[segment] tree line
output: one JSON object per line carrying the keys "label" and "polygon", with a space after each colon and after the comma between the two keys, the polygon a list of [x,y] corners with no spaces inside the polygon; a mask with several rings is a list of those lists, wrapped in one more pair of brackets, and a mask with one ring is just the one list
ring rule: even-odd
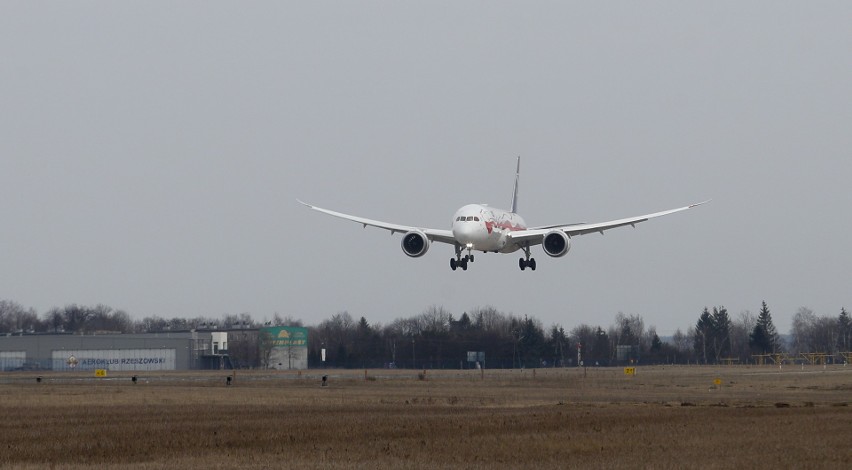
{"label": "tree line", "polygon": [[[477,308],[457,316],[440,306],[431,306],[415,316],[397,319],[387,324],[371,324],[364,316],[356,320],[347,312],[337,313],[315,325],[308,326],[309,343],[308,358],[311,367],[377,368],[382,367],[418,368],[465,368],[472,367],[509,368],[620,364],[625,363],[690,363],[713,364],[727,362],[752,363],[755,355],[776,354],[823,353],[833,355],[852,350],[852,323],[844,307],[838,316],[821,316],[803,307],[794,315],[792,328],[786,340],[775,329],[768,304],[764,301],[757,315],[745,310],[733,318],[723,305],[703,309],[694,325],[683,331],[679,329],[669,338],[660,338],[654,326],[646,326],[641,315],[618,313],[608,326],[581,324],[569,330],[558,324],[546,327],[535,317],[502,312],[491,306]],[[0,304],[0,335],[52,333],[57,334],[144,333],[196,330],[255,331],[262,326],[304,326],[301,320],[274,314],[270,320],[256,321],[250,313],[228,314],[220,317],[166,318],[151,316],[136,321],[126,312],[103,305],[83,306],[74,304],[53,308],[41,315],[12,301],[2,300]],[[264,352],[262,337],[256,334],[233,334],[228,351],[241,367],[262,367]]]}

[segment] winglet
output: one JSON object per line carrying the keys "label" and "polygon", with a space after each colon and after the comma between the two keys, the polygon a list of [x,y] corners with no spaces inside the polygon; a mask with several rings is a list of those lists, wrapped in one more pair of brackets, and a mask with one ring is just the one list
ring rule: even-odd
{"label": "winglet", "polygon": [[511,213],[517,213],[518,195],[518,187],[520,167],[520,156],[518,156],[517,159],[516,177],[514,185],[512,201],[511,208]]}

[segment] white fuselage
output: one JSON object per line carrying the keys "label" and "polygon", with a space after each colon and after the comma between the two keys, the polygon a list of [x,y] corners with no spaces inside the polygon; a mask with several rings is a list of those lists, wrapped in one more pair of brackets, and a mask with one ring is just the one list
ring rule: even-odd
{"label": "white fuselage", "polygon": [[516,244],[507,244],[507,236],[510,232],[526,230],[527,226],[524,221],[518,214],[478,204],[471,204],[460,208],[453,217],[452,232],[454,237],[463,248],[477,251],[510,253],[520,249]]}

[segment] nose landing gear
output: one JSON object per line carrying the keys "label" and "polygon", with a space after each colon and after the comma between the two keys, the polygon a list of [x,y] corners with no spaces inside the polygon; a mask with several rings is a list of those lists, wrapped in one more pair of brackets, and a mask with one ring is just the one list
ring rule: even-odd
{"label": "nose landing gear", "polygon": [[457,260],[454,258],[450,258],[450,266],[453,271],[460,267],[463,270],[467,270],[467,268],[468,262],[466,258]]}
{"label": "nose landing gear", "polygon": [[473,263],[474,261],[474,256],[471,252],[471,248],[468,247],[469,254],[466,254],[463,258],[461,254],[463,250],[461,246],[456,245],[455,249],[456,253],[456,257],[450,259],[450,266],[453,271],[457,270],[457,268],[461,268],[463,270],[467,270],[468,262]]}

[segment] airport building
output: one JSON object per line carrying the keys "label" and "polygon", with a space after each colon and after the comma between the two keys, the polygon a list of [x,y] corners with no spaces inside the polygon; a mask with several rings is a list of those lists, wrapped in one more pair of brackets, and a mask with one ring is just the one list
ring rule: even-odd
{"label": "airport building", "polygon": [[182,331],[144,334],[97,334],[87,335],[65,334],[42,334],[11,336],[0,336],[0,371],[29,370],[43,370],[62,371],[103,369],[115,371],[156,371],[218,369],[232,369],[228,351],[228,333],[224,331]]}

